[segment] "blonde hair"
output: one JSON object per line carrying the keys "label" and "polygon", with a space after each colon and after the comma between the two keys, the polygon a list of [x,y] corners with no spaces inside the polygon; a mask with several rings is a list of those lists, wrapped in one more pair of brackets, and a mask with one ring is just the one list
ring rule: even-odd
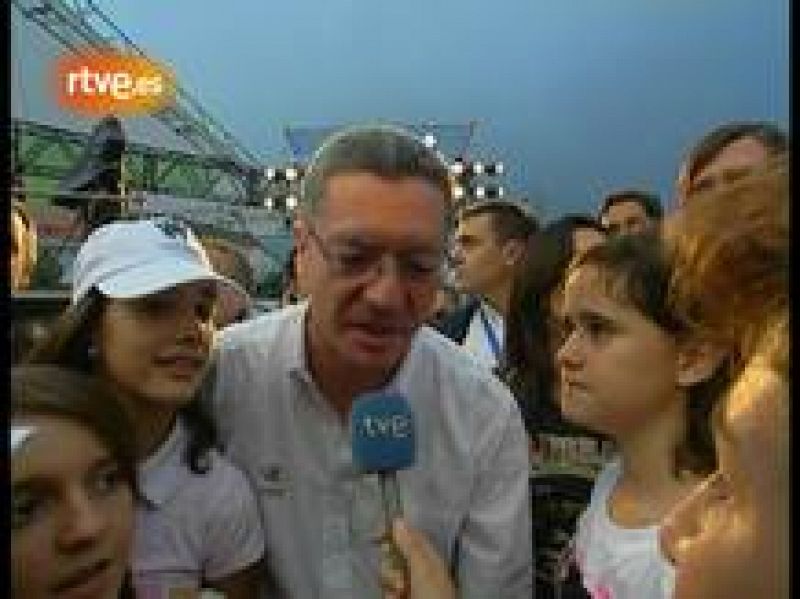
{"label": "blonde hair", "polygon": [[19,251],[24,254],[22,257],[26,266],[25,280],[24,282],[25,286],[29,286],[31,277],[35,268],[38,257],[38,243],[35,223],[26,207],[24,203],[14,198],[11,205],[11,218],[16,215],[22,223],[25,229],[24,242]]}
{"label": "blonde hair", "polygon": [[739,180],[699,194],[669,218],[664,230],[665,238],[672,255],[674,267],[669,290],[670,302],[684,318],[712,336],[731,345],[742,361],[746,360],[770,322],[778,315],[789,313],[790,200],[789,162],[785,155],[771,160]]}

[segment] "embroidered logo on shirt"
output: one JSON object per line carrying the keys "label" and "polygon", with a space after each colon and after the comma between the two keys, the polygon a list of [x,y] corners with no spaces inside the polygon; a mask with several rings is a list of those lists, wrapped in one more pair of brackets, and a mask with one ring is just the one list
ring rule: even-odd
{"label": "embroidered logo on shirt", "polygon": [[136,595],[137,599],[197,599],[199,593],[195,588],[187,586],[175,586],[168,584],[154,583],[136,584]]}
{"label": "embroidered logo on shirt", "polygon": [[274,497],[283,497],[289,492],[291,484],[291,479],[287,470],[281,464],[275,463],[271,463],[261,467],[260,471],[259,490],[262,492]]}

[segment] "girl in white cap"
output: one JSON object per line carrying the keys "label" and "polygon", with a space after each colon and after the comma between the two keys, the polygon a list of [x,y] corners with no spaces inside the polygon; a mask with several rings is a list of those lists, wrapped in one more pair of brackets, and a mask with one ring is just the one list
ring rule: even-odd
{"label": "girl in white cap", "polygon": [[94,231],[81,246],[75,263],[71,305],[53,328],[51,337],[32,354],[30,361],[59,364],[98,374],[111,384],[134,422],[139,463],[138,474],[142,500],[138,505],[132,566],[138,597],[160,597],[212,588],[231,598],[256,596],[265,540],[254,494],[244,475],[215,449],[215,430],[197,400],[198,389],[207,370],[215,333],[214,317],[218,294],[224,287],[239,292],[237,285],[215,273],[195,235],[179,221],[162,219],[110,223]]}

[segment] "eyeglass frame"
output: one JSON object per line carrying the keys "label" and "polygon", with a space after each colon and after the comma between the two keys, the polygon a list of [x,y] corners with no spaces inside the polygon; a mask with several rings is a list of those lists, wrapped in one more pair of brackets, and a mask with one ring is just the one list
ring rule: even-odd
{"label": "eyeglass frame", "polygon": [[[360,253],[364,263],[358,264],[347,264],[346,250],[339,252],[331,248],[331,242],[324,240],[311,222],[306,221],[306,228],[310,237],[314,240],[323,258],[337,276],[352,279],[358,279],[384,272],[387,257],[391,255],[395,276],[404,283],[416,285],[425,285],[437,283],[443,281],[446,265],[447,250],[444,244],[436,251],[437,266],[422,265],[417,261],[424,255],[421,253],[413,257],[363,243],[361,248],[353,247],[353,253]],[[356,241],[352,246],[358,246]]]}

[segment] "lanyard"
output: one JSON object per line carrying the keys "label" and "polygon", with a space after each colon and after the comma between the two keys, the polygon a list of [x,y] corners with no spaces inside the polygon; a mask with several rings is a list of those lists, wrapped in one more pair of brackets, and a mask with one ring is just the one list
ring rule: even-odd
{"label": "lanyard", "polygon": [[499,363],[501,350],[500,349],[500,345],[494,329],[491,325],[481,305],[478,310],[484,330],[486,334],[491,350],[497,362]]}

